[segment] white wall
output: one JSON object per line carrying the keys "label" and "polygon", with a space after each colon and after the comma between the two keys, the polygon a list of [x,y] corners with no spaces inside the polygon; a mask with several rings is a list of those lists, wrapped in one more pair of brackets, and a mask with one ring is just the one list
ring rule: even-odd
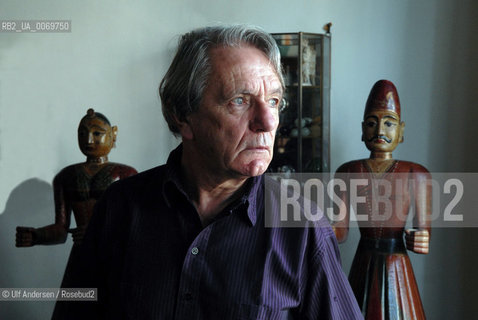
{"label": "white wall", "polygon": [[[0,33],[0,262],[0,287],[58,287],[72,240],[67,245],[21,249],[14,248],[14,230],[17,225],[43,226],[54,220],[51,184],[54,174],[67,165],[85,160],[76,144],[76,127],[87,108],[92,107],[108,116],[111,122],[119,127],[118,147],[110,155],[110,160],[131,165],[142,171],[162,163],[177,142],[169,133],[161,114],[157,87],[171,59],[178,35],[193,28],[218,22],[258,24],[271,32],[321,32],[324,24],[332,20],[332,98],[331,123],[332,170],[345,161],[369,156],[360,140],[360,123],[366,98],[374,82],[383,78],[392,80],[398,88],[402,104],[402,116],[406,123],[405,142],[396,152],[395,157],[421,163],[433,171],[478,171],[475,154],[477,128],[475,124],[477,93],[477,24],[474,20],[478,6],[471,0],[358,0],[298,0],[294,1],[264,0],[222,1],[216,0],[134,1],[115,0],[91,1],[27,1],[3,0],[0,6],[0,19],[67,19],[72,21],[72,32],[63,34],[20,34]],[[433,231],[431,254],[424,256],[411,255],[427,314],[430,319],[466,318],[471,316],[478,283],[477,276],[471,267],[478,260],[469,253],[476,252],[478,242],[474,230],[442,230]],[[14,319],[49,318],[53,303],[0,303],[0,318]],[[348,272],[358,238],[358,230],[353,230],[348,242],[341,246],[344,268]]]}

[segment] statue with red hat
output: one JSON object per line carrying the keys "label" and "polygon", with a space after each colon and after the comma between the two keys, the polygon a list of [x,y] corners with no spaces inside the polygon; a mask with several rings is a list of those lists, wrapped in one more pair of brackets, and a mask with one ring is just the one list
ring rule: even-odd
{"label": "statue with red hat", "polygon": [[[350,214],[350,206],[352,206],[360,230],[361,238],[350,271],[349,280],[365,319],[426,319],[412,267],[407,250],[421,254],[428,254],[431,228],[431,175],[425,167],[412,162],[392,159],[392,153],[399,143],[403,142],[403,133],[405,125],[401,120],[401,109],[397,91],[393,83],[387,80],[379,80],[373,87],[366,103],[362,127],[362,140],[370,151],[370,158],[352,161],[339,166],[335,178],[344,180],[347,184],[347,189],[338,193],[341,200],[336,208],[336,218],[332,224],[339,242],[345,241],[349,230]],[[412,228],[405,229],[411,207],[414,214]]]}

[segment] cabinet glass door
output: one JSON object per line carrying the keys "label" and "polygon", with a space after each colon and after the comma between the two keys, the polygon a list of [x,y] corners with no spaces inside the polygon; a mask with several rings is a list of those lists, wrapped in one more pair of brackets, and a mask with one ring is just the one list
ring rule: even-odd
{"label": "cabinet glass door", "polygon": [[286,89],[284,96],[287,106],[280,115],[280,124],[277,132],[274,157],[269,170],[276,172],[329,172],[329,157],[330,79],[330,35],[306,33],[288,33],[286,34],[273,34],[280,48]]}

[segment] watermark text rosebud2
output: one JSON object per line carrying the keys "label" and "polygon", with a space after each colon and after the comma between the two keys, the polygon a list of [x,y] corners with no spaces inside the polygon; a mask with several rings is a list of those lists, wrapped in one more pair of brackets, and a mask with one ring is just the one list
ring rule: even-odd
{"label": "watermark text rosebud2", "polygon": [[265,185],[266,194],[265,209],[265,227],[296,227],[313,226],[313,222],[325,217],[333,224],[346,218],[364,227],[402,227],[408,224],[412,224],[417,212],[425,212],[424,217],[436,227],[478,227],[478,216],[474,212],[474,208],[478,207],[478,198],[473,192],[478,189],[478,173],[432,173],[425,178],[408,173],[390,173],[382,176],[349,173],[345,174],[289,173],[285,174],[268,174]]}

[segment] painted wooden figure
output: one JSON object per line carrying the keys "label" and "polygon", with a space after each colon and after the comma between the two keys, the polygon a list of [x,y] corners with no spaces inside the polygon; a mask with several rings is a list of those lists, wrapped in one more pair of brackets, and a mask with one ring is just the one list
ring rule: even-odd
{"label": "painted wooden figure", "polygon": [[[336,177],[346,180],[348,191],[339,192],[342,202],[336,212],[341,219],[333,225],[338,241],[345,242],[348,232],[350,217],[350,204],[353,204],[359,225],[361,237],[350,271],[349,280],[365,319],[425,319],[424,313],[417,285],[407,250],[422,254],[428,254],[431,228],[431,174],[422,166],[415,163],[392,159],[392,152],[403,139],[404,123],[400,120],[401,112],[398,94],[392,82],[385,80],[380,80],[373,86],[366,104],[362,126],[362,139],[371,153],[368,159],[356,160],[344,164],[337,169]],[[413,228],[405,230],[406,221],[411,205],[414,212]],[[352,179],[355,179],[356,193],[350,193]]]}
{"label": "painted wooden figure", "polygon": [[[96,112],[90,108],[80,122],[78,129],[78,141],[80,149],[87,158],[85,162],[68,166],[59,172],[55,177],[53,183],[55,207],[55,223],[41,228],[25,227],[17,226],[16,241],[16,247],[28,247],[41,244],[46,245],[65,243],[69,231],[72,235],[74,244],[73,249],[82,242],[86,227],[93,212],[93,208],[96,202],[110,184],[117,180],[122,179],[137,173],[136,169],[123,164],[109,162],[107,156],[115,144],[117,135],[117,126],[111,126],[109,121],[103,114]],[[77,228],[70,229],[71,215],[72,211],[76,222]]]}

